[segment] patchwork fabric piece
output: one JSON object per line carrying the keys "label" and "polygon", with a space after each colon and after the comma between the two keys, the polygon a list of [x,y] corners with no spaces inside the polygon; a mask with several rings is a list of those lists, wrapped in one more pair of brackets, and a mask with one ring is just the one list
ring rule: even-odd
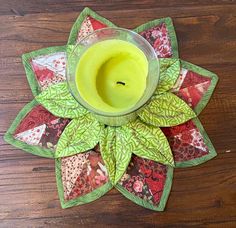
{"label": "patchwork fabric piece", "polygon": [[99,21],[94,19],[93,17],[89,16],[87,16],[82,23],[81,26],[80,30],[78,32],[77,42],[79,42],[84,38],[96,30],[101,29],[107,27],[107,25]]}
{"label": "patchwork fabric piece", "polygon": [[37,80],[41,88],[41,90],[45,90],[47,88],[52,85],[60,82],[65,81],[66,56],[65,52],[57,52],[59,53],[48,54],[50,55],[41,56],[34,58],[31,60],[31,64]]}
{"label": "patchwork fabric piece", "polygon": [[[159,163],[141,156],[143,152],[132,156],[126,172],[115,186],[110,182],[107,168],[101,156],[98,144],[95,148],[77,154],[55,159],[57,183],[61,206],[65,208],[90,202],[97,199],[114,187],[118,189],[123,195],[138,204],[147,208],[158,211],[164,210],[172,184],[173,167]],[[34,100],[22,109],[4,136],[5,140],[15,146],[33,154],[45,157],[55,158],[55,151],[62,134],[71,120],[53,115]],[[162,134],[171,149],[176,167],[186,167],[198,165],[216,156],[216,151],[197,117],[180,125],[169,127],[161,128]],[[66,69],[66,46],[47,48],[24,54],[22,58],[28,80],[34,96],[38,96],[41,92],[64,84]],[[201,112],[208,102],[217,83],[217,76],[213,73],[187,62],[180,60],[181,72],[177,80],[171,80],[171,85],[168,90],[176,95],[188,104],[187,108],[191,107],[197,115]],[[170,18],[164,18],[149,22],[138,27],[134,30],[145,38],[153,47],[158,57],[162,58],[178,58],[178,47],[174,28]],[[106,27],[117,27],[112,23],[86,7],[76,21],[72,28],[67,45],[73,45],[81,41],[84,37],[98,29]],[[143,139],[143,151],[145,152],[145,142],[146,138],[141,135]],[[174,63],[180,61],[172,59]],[[163,85],[171,78],[167,78]],[[123,156],[122,153],[115,157]]]}
{"label": "patchwork fabric piece", "polygon": [[43,134],[45,130],[46,126],[45,124],[44,124],[40,126],[23,132],[19,133],[15,135],[15,139],[17,139],[30,145],[38,145]]}
{"label": "patchwork fabric piece", "polygon": [[57,117],[53,115],[49,112],[42,106],[41,105],[37,105],[33,107],[27,114],[17,127],[15,131],[15,135],[17,135],[23,132],[34,129],[34,128],[39,127],[47,123],[57,119],[59,117]]}
{"label": "patchwork fabric piece", "polygon": [[173,89],[174,92],[190,106],[194,109],[203,96],[207,91],[211,83],[211,78],[207,78],[197,73],[190,71],[186,69],[182,68],[181,73],[180,80],[176,83],[178,83],[178,90]]}
{"label": "patchwork fabric piece", "polygon": [[170,38],[168,35],[168,30],[165,23],[161,23],[161,24],[145,31],[140,33],[153,47],[156,52],[158,57],[163,58],[169,58],[173,56],[173,55]]}
{"label": "patchwork fabric piece", "polygon": [[74,155],[69,157],[65,157],[60,160],[57,160],[56,165],[57,178],[58,188],[64,190],[59,193],[62,205],[62,207],[69,207],[75,205],[86,203],[90,201],[94,200],[104,194],[111,189],[111,186],[108,179],[108,174],[100,153],[93,150],[82,153]]}
{"label": "patchwork fabric piece", "polygon": [[196,118],[177,126],[166,128],[162,128],[162,130],[166,136],[169,142],[172,152],[174,156],[176,167],[185,167],[197,165],[211,159],[216,156],[215,150],[208,137],[199,120]]}
{"label": "patchwork fabric piece", "polygon": [[149,42],[156,52],[157,56],[160,58],[178,58],[178,49],[177,40],[175,32],[172,21],[170,18],[161,18],[163,19],[159,19],[151,21],[136,28],[136,29],[133,30],[138,33],[142,36]]}
{"label": "patchwork fabric piece", "polygon": [[24,65],[26,73],[27,78],[33,94],[35,96],[39,94],[42,91],[46,89],[50,86],[64,81],[66,80],[65,76],[66,66],[66,46],[55,46],[57,47],[46,48],[24,54],[22,57],[22,61]]}
{"label": "patchwork fabric piece", "polygon": [[53,158],[57,143],[64,129],[70,121],[69,119],[59,118],[55,116],[48,111],[34,100],[25,106],[20,112],[8,130],[4,137],[5,140],[13,145],[26,151],[40,156]]}
{"label": "patchwork fabric piece", "polygon": [[27,144],[32,145],[38,145],[50,149],[54,150],[61,135],[64,129],[69,122],[69,119],[59,118],[53,115],[40,105],[37,105],[28,113],[20,123],[17,128],[14,134],[15,139],[19,140]]}
{"label": "patchwork fabric piece", "polygon": [[171,187],[171,183],[170,178],[171,180],[173,170],[172,168],[153,161],[137,157],[138,156],[133,156],[127,171],[123,176],[121,180],[117,186],[117,189],[120,190],[123,195],[131,199],[136,203],[143,206],[150,208],[150,207],[155,210],[161,210],[164,206],[168,197],[169,192]]}
{"label": "patchwork fabric piece", "polygon": [[85,37],[94,31],[102,28],[109,27],[117,27],[117,26],[113,24],[113,23],[97,14],[97,13],[93,11],[88,8],[85,8],[80,14],[78,18],[74,24],[71,30],[67,44],[70,45],[72,45],[80,41]]}
{"label": "patchwork fabric piece", "polygon": [[40,140],[38,145],[45,148],[51,149],[54,151],[55,151],[58,141],[63,131],[70,121],[69,119],[59,118],[58,118],[46,124],[46,127],[44,132]]}
{"label": "patchwork fabric piece", "polygon": [[182,68],[181,69],[180,75],[176,83],[172,89],[171,91],[183,100],[198,114],[201,112],[208,102],[212,94],[213,90],[216,85],[217,81],[218,80],[216,75],[215,74],[195,65],[192,64],[184,61],[181,61]]}

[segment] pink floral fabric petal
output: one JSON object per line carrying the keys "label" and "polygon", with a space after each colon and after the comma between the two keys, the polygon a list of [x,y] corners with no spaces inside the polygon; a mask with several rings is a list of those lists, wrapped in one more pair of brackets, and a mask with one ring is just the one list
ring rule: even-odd
{"label": "pink floral fabric petal", "polygon": [[37,81],[40,87],[41,91],[46,89],[50,86],[57,83],[65,81],[66,57],[66,56],[65,52],[56,52],[46,55],[42,55],[31,59],[30,62],[31,65]]}
{"label": "pink floral fabric petal", "polygon": [[78,32],[77,41],[76,41],[77,43],[81,41],[84,38],[93,32],[99,29],[101,29],[107,27],[107,25],[97,20],[90,16],[87,16],[82,23],[81,26],[80,30]]}
{"label": "pink floral fabric petal", "polygon": [[78,32],[77,38],[77,42],[79,42],[88,35],[94,31],[91,21],[89,16],[85,18],[81,25],[81,27],[79,31]]}
{"label": "pink floral fabric petal", "polygon": [[165,199],[169,193],[171,185],[171,178],[170,171],[172,168],[153,161],[135,156],[133,156],[129,166],[126,172],[119,183],[117,189],[121,191],[125,196],[129,198],[136,203],[155,210],[162,210],[166,202]]}
{"label": "pink floral fabric petal", "polygon": [[108,174],[100,153],[99,151],[91,150],[86,152],[67,157],[62,158],[57,160],[56,166],[57,174],[58,187],[60,191],[59,193],[61,201],[63,207],[71,207],[71,200],[73,205],[82,204],[94,200],[99,197],[112,188],[109,182],[108,178]]}
{"label": "pink floral fabric petal", "polygon": [[215,151],[203,128],[202,127],[200,122],[198,119],[194,119],[182,124],[177,126],[166,128],[161,128],[168,140],[174,157],[175,163],[177,167],[190,166],[196,165],[206,161],[210,159],[216,155]]}

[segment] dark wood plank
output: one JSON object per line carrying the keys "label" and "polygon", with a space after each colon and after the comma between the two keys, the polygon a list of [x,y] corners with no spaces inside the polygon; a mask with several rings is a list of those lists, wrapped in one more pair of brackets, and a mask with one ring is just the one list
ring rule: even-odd
{"label": "dark wood plank", "polygon": [[[1,0],[0,5],[0,152],[0,227],[84,227],[105,226],[172,227],[184,227],[188,226],[203,227],[236,227],[236,139],[235,135],[236,121],[236,79],[235,75],[236,69],[236,8],[235,1],[187,1],[181,0],[155,1],[151,0],[137,1],[66,1],[55,0],[31,1]],[[3,141],[3,135],[21,108],[33,98],[29,88],[21,61],[21,55],[26,52],[53,45],[64,45],[67,40],[71,26],[84,6],[89,6],[121,27],[133,28],[140,24],[159,17],[171,16],[174,22],[179,42],[180,57],[186,60],[202,66],[218,74],[220,79],[216,91],[206,109],[201,113],[200,118],[218,153],[217,157],[213,160],[197,167],[175,170],[173,185],[172,191],[165,212],[161,213],[150,211],[134,204],[119,194],[116,190],[112,190],[106,195],[93,203],[64,210],[60,208],[55,181],[53,160],[37,157],[15,148]]]}
{"label": "dark wood plank", "polygon": [[222,6],[235,4],[235,0],[224,0],[226,1],[218,0],[202,0],[194,1],[178,0],[180,1],[172,0],[167,1],[163,0],[155,1],[157,0],[133,0],[129,1],[123,0],[116,1],[106,0],[93,1],[89,0],[72,0],[68,1],[60,0],[50,0],[34,1],[20,0],[22,1],[14,0],[8,1],[0,0],[1,5],[0,14],[22,16],[26,14],[38,13],[47,12],[62,12],[81,11],[85,7],[90,7],[96,11],[101,10],[109,10],[109,11],[137,9],[163,8],[168,8],[172,7],[181,9],[184,6],[192,7],[195,6],[213,6],[217,5]]}

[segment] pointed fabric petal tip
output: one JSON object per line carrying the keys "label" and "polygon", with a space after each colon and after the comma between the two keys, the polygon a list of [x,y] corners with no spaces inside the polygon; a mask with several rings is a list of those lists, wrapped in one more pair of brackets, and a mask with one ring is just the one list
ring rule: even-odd
{"label": "pointed fabric petal tip", "polygon": [[[191,108],[190,119],[189,120],[197,117],[197,115]],[[187,122],[186,120],[185,122]]]}
{"label": "pointed fabric petal tip", "polygon": [[22,61],[23,62],[27,60],[27,57],[28,53],[24,53],[24,55],[23,53],[21,57]]}
{"label": "pointed fabric petal tip", "polygon": [[115,186],[119,181],[120,180],[110,180],[112,185]]}
{"label": "pointed fabric petal tip", "polygon": [[161,58],[159,59],[160,63],[160,76],[159,83],[156,90],[155,94],[161,94],[172,89],[176,82],[180,74],[180,60],[177,58]]}
{"label": "pointed fabric petal tip", "polygon": [[118,184],[118,183],[121,179],[125,172],[124,170],[124,173],[121,175],[120,173],[117,177],[116,173],[114,177],[114,173],[112,176],[112,174],[110,175],[108,170],[109,179],[113,187],[114,186],[117,184]]}
{"label": "pointed fabric petal tip", "polygon": [[163,161],[165,162],[161,161],[155,161],[154,159],[155,162],[159,162],[161,164],[166,165],[171,167],[175,167],[174,157],[173,159],[172,157],[172,159],[168,161]]}
{"label": "pointed fabric petal tip", "polygon": [[170,165],[170,166],[174,168],[176,166],[174,160],[175,159],[173,159]]}

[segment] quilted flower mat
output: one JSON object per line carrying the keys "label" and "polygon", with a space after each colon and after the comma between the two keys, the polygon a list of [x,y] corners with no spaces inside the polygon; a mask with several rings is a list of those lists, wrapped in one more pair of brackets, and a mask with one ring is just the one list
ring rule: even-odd
{"label": "quilted flower mat", "polygon": [[62,208],[88,203],[97,199],[114,187],[127,198],[143,207],[158,211],[164,210],[171,188],[174,168],[195,166],[207,161],[216,156],[216,152],[197,116],[201,113],[210,99],[218,79],[215,74],[191,63],[179,59],[176,35],[171,18],[164,18],[151,21],[134,29],[152,45],[160,61],[160,80],[155,93],[149,102],[138,114],[137,119],[125,125],[117,127],[107,126],[97,121],[89,111],[85,109],[76,102],[68,90],[66,82],[66,63],[67,47],[76,44],[89,34],[96,30],[107,27],[117,27],[112,23],[86,7],[80,14],[72,28],[67,45],[63,46],[50,47],[24,54],[22,58],[28,81],[35,99],[25,106],[20,112],[5,135],[5,140],[9,143],[30,153],[40,156],[55,159],[55,169],[59,196]]}

